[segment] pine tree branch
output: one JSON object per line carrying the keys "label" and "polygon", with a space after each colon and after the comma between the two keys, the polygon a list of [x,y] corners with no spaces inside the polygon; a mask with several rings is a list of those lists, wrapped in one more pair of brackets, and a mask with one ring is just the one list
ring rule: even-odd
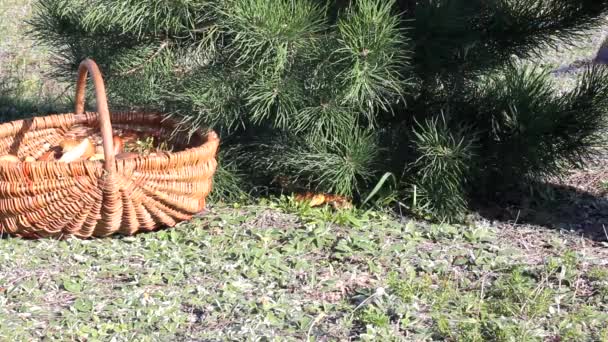
{"label": "pine tree branch", "polygon": [[142,63],[135,67],[122,73],[119,75],[124,76],[132,74],[144,68],[146,64],[150,63],[153,59],[157,57],[164,49],[170,45],[170,42],[166,39],[153,54]]}

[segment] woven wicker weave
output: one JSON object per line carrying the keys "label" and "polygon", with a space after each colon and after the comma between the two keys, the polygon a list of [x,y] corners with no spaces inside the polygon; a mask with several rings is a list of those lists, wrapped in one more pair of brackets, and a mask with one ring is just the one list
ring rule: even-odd
{"label": "woven wicker weave", "polygon": [[[175,125],[156,113],[126,112],[109,113],[104,84],[97,65],[91,60],[85,60],[80,64],[77,88],[75,113],[54,115],[10,122],[0,125],[0,155],[10,153],[22,158],[28,156],[39,157],[66,137],[90,134],[90,129],[101,130],[105,160],[101,161],[79,161],[68,163],[55,161],[19,162],[0,162],[0,232],[23,237],[61,237],[74,236],[82,238],[107,236],[116,233],[130,235],[140,231],[149,231],[164,226],[173,226],[180,221],[188,219],[204,209],[206,197],[210,192],[217,163],[215,157],[219,142],[218,136],[213,132],[198,132],[189,140],[174,138],[173,145],[182,147],[176,152],[165,152],[152,156],[140,156],[129,159],[116,159],[113,153],[112,128],[134,128],[145,134],[153,132],[167,138]],[[94,81],[98,112],[84,112],[85,86],[89,71]]]}

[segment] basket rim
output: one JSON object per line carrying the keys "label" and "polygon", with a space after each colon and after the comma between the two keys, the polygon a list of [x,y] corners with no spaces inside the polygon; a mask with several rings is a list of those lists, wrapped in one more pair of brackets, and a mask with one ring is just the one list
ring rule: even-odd
{"label": "basket rim", "polygon": [[[198,129],[193,133],[200,137],[203,143],[175,152],[164,151],[153,156],[139,155],[133,158],[116,160],[115,169],[120,169],[130,166],[143,165],[151,163],[156,164],[162,164],[166,167],[190,164],[187,160],[204,160],[209,158],[209,152],[215,154],[219,145],[219,137],[213,129]],[[63,113],[32,117],[10,121],[0,124],[0,131],[7,128],[14,131],[27,123],[32,125],[33,131],[48,128],[61,128],[61,124],[49,124],[50,119],[61,120],[67,128],[81,123],[90,126],[99,123],[97,111],[88,111],[83,114]],[[0,172],[17,169],[22,170],[26,164],[33,171],[39,168],[45,168],[50,165],[71,170],[82,167],[86,169],[103,169],[104,160],[83,160],[68,162],[56,161],[9,162],[11,161],[0,162]],[[149,119],[151,123],[156,122],[162,126],[174,126],[175,122],[169,118],[163,118],[163,114],[159,112],[130,110],[132,111],[111,111],[110,116],[127,115],[136,115]],[[0,138],[0,139],[19,135],[20,133],[9,132]]]}

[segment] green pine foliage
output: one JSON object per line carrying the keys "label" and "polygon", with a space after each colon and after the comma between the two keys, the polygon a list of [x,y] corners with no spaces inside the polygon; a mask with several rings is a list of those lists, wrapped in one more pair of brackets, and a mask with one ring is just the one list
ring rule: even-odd
{"label": "green pine foliage", "polygon": [[473,158],[474,144],[474,135],[464,128],[459,130],[449,128],[443,116],[439,118],[428,119],[422,124],[417,124],[414,130],[414,137],[413,141],[418,159],[412,163],[413,185],[412,193],[410,194],[413,208],[430,214],[435,218],[444,221],[461,218],[466,208],[466,183],[470,173],[470,164]]}
{"label": "green pine foliage", "polygon": [[505,184],[517,184],[518,180],[526,178],[531,180],[560,175],[570,166],[579,165],[594,151],[591,147],[601,145],[606,124],[605,112],[608,105],[607,73],[604,68],[591,67],[583,76],[575,89],[563,95],[556,95],[547,73],[534,69],[519,69],[509,68],[492,76],[476,94],[478,103],[475,118],[477,124],[485,133],[480,140],[484,169],[477,171],[481,177],[487,177],[487,184],[501,178]]}
{"label": "green pine foliage", "polygon": [[288,180],[290,189],[312,189],[363,198],[386,173],[400,175],[402,203],[412,203],[414,208],[441,220],[457,219],[465,212],[470,199],[481,194],[491,195],[512,185],[562,174],[565,169],[582,164],[602,139],[608,101],[608,72],[601,67],[591,67],[574,90],[558,96],[546,71],[513,64],[512,56],[531,57],[550,44],[574,42],[583,30],[599,25],[608,10],[608,0],[500,0],[491,2],[480,0],[399,1],[379,0],[338,1],[308,0],[95,0],[47,0],[38,2],[37,17],[32,21],[37,37],[56,51],[57,76],[72,79],[79,61],[88,56],[97,60],[105,74],[113,108],[153,108],[177,119],[181,124],[176,134],[188,134],[200,127],[214,128],[222,137],[221,167],[216,177],[216,199],[237,198],[258,191],[282,191],[276,179]]}

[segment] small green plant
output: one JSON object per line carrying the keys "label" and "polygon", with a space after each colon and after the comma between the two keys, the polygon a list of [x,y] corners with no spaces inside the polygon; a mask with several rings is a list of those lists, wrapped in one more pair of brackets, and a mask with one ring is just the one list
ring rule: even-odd
{"label": "small green plant", "polygon": [[597,281],[608,282],[608,269],[604,267],[596,266],[595,266],[588,271],[587,276],[590,280],[595,281]]}
{"label": "small green plant", "polygon": [[388,279],[387,281],[390,291],[401,300],[406,303],[411,303],[422,294],[430,290],[432,283],[432,281],[428,274],[419,274],[412,268],[409,266],[401,276],[396,272],[392,272],[388,275]]}
{"label": "small green plant", "polygon": [[135,142],[134,151],[135,152],[139,154],[145,155],[150,154],[154,147],[154,138],[152,137],[146,137],[142,139],[139,139]]}
{"label": "small green plant", "polygon": [[125,144],[124,150],[127,152],[131,152],[136,153],[142,155],[148,155],[155,152],[160,151],[164,151],[171,152],[173,149],[172,145],[170,142],[151,136],[147,136],[145,137],[141,137],[133,142],[129,142]]}
{"label": "small green plant", "polygon": [[[383,207],[384,207],[390,203],[393,203],[397,201],[396,194],[397,179],[393,173],[387,172],[380,178],[378,182],[365,198],[362,203],[363,206],[368,203],[372,198],[377,197],[375,203]],[[394,185],[391,188],[391,182]]]}
{"label": "small green plant", "polygon": [[549,309],[553,303],[554,291],[548,284],[543,282],[538,283],[533,275],[528,271],[521,267],[517,267],[509,273],[502,275],[496,282],[490,292],[492,310],[497,313],[510,316],[522,314],[531,319],[543,317],[549,312]]}
{"label": "small green plant", "polygon": [[390,322],[390,318],[389,318],[384,311],[378,308],[373,305],[370,305],[360,311],[359,318],[364,325],[371,325],[377,328],[383,328],[388,327]]}

